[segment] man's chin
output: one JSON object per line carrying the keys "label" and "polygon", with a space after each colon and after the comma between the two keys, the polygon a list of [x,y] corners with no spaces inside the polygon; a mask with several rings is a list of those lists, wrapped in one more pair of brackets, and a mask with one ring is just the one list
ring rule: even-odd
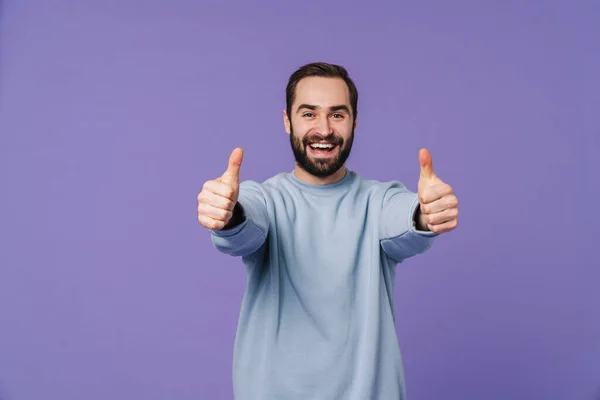
{"label": "man's chin", "polygon": [[312,175],[319,177],[328,177],[336,173],[341,167],[336,167],[336,163],[332,162],[315,162],[311,160],[307,165],[301,166]]}

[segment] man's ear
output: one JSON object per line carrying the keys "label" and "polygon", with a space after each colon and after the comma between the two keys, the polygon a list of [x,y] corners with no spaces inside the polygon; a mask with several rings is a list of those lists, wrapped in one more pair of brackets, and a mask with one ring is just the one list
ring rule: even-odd
{"label": "man's ear", "polygon": [[287,114],[287,110],[283,110],[284,127],[288,135],[289,134],[291,133],[290,126],[290,120]]}

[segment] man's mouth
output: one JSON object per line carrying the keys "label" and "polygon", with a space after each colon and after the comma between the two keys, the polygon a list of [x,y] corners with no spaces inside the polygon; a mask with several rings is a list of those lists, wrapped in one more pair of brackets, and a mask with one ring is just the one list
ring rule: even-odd
{"label": "man's mouth", "polygon": [[330,143],[311,143],[310,146],[311,148],[316,149],[332,149],[337,145]]}
{"label": "man's mouth", "polygon": [[314,142],[309,144],[310,150],[311,153],[318,156],[325,156],[333,154],[333,150],[338,146],[336,144],[327,142]]}

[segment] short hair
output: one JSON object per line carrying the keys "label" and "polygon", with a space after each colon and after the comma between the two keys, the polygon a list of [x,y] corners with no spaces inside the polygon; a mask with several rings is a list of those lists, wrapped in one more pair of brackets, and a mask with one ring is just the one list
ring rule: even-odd
{"label": "short hair", "polygon": [[299,81],[304,78],[314,76],[320,77],[341,78],[346,84],[349,90],[350,102],[354,120],[356,120],[357,115],[358,93],[357,89],[353,81],[350,77],[347,70],[343,66],[322,62],[315,62],[304,65],[291,74],[286,89],[286,108],[289,119],[291,117],[291,108],[295,98],[296,87]]}

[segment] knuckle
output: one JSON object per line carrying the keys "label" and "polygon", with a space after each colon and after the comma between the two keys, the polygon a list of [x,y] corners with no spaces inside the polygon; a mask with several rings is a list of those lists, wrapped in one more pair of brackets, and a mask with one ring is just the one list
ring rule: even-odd
{"label": "knuckle", "polygon": [[204,216],[200,216],[198,219],[199,223],[203,226],[207,228],[212,229],[212,221],[211,221]]}
{"label": "knuckle", "polygon": [[457,208],[458,206],[458,201],[456,197],[455,196],[451,196],[447,201],[447,206],[451,208]]}
{"label": "knuckle", "polygon": [[225,225],[220,221],[212,221],[210,225],[211,225],[211,229],[217,230],[222,228]]}
{"label": "knuckle", "polygon": [[213,218],[217,219],[218,220],[223,220],[225,217],[224,210],[218,209],[213,211]]}
{"label": "knuckle", "polygon": [[221,214],[222,214],[222,220],[225,221],[229,221],[229,218],[230,220],[232,216],[232,212],[228,210],[223,210]]}

